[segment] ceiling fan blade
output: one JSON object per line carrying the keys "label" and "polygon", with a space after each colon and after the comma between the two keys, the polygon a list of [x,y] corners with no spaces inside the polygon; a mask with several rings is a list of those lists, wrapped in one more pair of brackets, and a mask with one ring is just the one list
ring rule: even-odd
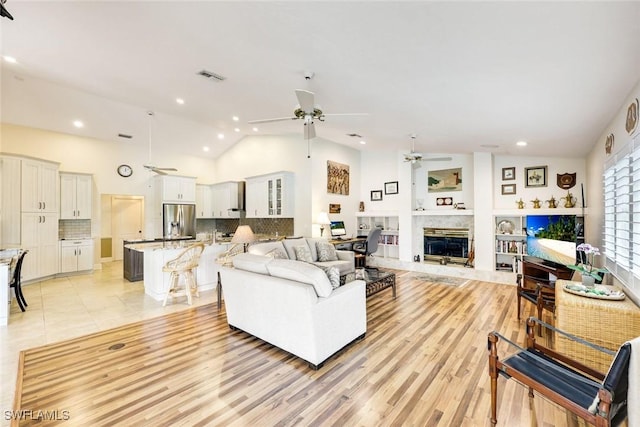
{"label": "ceiling fan blade", "polygon": [[314,102],[314,93],[306,90],[297,89],[295,91],[298,102],[302,110],[308,113],[313,113],[315,107]]}
{"label": "ceiling fan blade", "polygon": [[326,114],[323,114],[323,116],[367,116],[370,114],[368,113],[330,113]]}
{"label": "ceiling fan blade", "polygon": [[304,136],[306,140],[312,139],[316,137],[315,127],[313,122],[312,121],[304,124]]}
{"label": "ceiling fan blade", "polygon": [[168,171],[177,171],[177,169],[175,168],[164,168],[156,167],[153,169],[157,170]]}
{"label": "ceiling fan blade", "polygon": [[294,120],[298,119],[298,117],[293,116],[295,117],[289,117],[273,118],[267,119],[253,120],[247,122],[250,124],[255,124],[273,122],[279,121]]}
{"label": "ceiling fan blade", "polygon": [[450,157],[438,157],[436,158],[425,158],[419,159],[422,161],[449,161],[453,159]]}

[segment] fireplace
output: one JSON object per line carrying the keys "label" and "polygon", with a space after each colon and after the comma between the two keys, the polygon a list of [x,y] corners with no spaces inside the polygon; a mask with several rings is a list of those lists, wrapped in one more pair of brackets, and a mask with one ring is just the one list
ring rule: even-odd
{"label": "fireplace", "polygon": [[442,264],[451,263],[457,263],[464,264],[468,261],[469,241],[469,228],[446,228],[424,227],[424,255],[423,259],[426,261],[437,261]]}

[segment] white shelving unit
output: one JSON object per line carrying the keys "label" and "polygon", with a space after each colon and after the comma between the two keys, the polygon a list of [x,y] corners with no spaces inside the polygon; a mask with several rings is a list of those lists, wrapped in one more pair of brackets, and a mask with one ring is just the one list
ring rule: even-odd
{"label": "white shelving unit", "polygon": [[[565,208],[558,208],[554,209],[521,209],[494,211],[494,240],[495,270],[499,271],[518,272],[519,266],[522,262],[523,258],[527,255],[527,240],[526,231],[527,223],[526,219],[528,215],[575,215],[577,223],[582,222],[582,230],[584,230],[584,220],[585,212],[580,208],[569,209]],[[578,233],[577,239],[577,243],[581,243],[584,239],[583,233]]]}
{"label": "white shelving unit", "polygon": [[356,213],[357,224],[356,228],[358,237],[366,237],[372,228],[382,228],[382,232],[379,241],[378,249],[375,254],[375,256],[398,259],[399,257],[399,217],[397,212],[378,211],[380,212],[360,212]]}

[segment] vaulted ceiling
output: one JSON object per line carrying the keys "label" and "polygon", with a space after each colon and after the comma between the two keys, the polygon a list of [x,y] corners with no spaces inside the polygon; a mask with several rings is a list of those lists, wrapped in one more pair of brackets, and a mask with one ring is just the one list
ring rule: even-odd
{"label": "vaulted ceiling", "polygon": [[[365,116],[328,116],[324,122],[316,122],[317,136],[362,149],[410,149],[410,133],[418,134],[416,149],[423,152],[452,153],[492,151],[497,153],[573,157],[586,155],[640,77],[640,3],[636,2],[243,2],[184,1],[162,2],[38,2],[10,0],[5,5],[16,20],[1,19],[2,55],[14,57],[17,63],[2,62],[2,121],[116,141],[119,133],[132,134],[132,143],[148,143],[149,111],[165,122],[162,131],[178,150],[197,155],[215,157],[244,136],[256,134],[299,134],[303,144],[301,120],[258,124],[255,132],[249,120],[291,116],[296,106],[295,88],[311,90],[324,113],[369,113]],[[220,82],[197,75],[200,70],[211,71],[227,78]],[[515,141],[527,140],[527,148],[516,148]],[[77,129],[71,123],[82,119],[85,127]],[[304,79],[305,71],[315,73],[311,80]]]}

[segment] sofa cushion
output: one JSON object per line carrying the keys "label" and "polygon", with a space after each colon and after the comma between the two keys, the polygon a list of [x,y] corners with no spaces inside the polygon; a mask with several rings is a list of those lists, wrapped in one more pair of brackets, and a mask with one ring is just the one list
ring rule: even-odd
{"label": "sofa cushion", "polygon": [[299,246],[295,246],[294,249],[295,255],[295,259],[301,261],[311,263],[313,260],[311,254],[310,249],[308,245],[301,245]]}
{"label": "sofa cushion", "polygon": [[321,267],[327,276],[330,282],[333,289],[339,288],[340,284],[340,273],[337,267],[334,266],[324,267],[325,266]]}
{"label": "sofa cushion", "polygon": [[284,249],[282,248],[275,248],[265,254],[265,256],[267,256],[276,259],[288,259],[288,257]]}
{"label": "sofa cushion", "polygon": [[316,245],[318,256],[317,260],[319,262],[334,261],[338,260],[336,250],[334,245],[328,242],[316,241]]}
{"label": "sofa cushion", "polygon": [[281,249],[282,253],[287,254],[287,253],[281,241],[273,241],[269,242],[265,242],[257,243],[249,245],[248,250],[249,253],[261,255],[265,255],[275,249]]}
{"label": "sofa cushion", "polygon": [[272,258],[260,255],[248,253],[242,253],[237,255],[232,258],[233,266],[238,269],[256,273],[261,274],[269,275],[268,264],[273,260]]}
{"label": "sofa cushion", "polygon": [[281,241],[283,245],[290,260],[296,260],[296,255],[293,247],[304,245],[308,246],[306,238],[300,238],[290,239],[288,238]]}
{"label": "sofa cushion", "polygon": [[353,262],[351,262],[340,260],[335,261],[319,262],[311,263],[317,266],[323,268],[334,266],[339,270],[341,276],[345,275],[354,271],[354,267]]}
{"label": "sofa cushion", "polygon": [[313,286],[316,293],[319,297],[328,297],[331,293],[333,288],[327,276],[323,270],[311,264],[299,261],[279,259],[274,259],[266,265],[271,276],[278,277],[291,280],[309,284]]}

